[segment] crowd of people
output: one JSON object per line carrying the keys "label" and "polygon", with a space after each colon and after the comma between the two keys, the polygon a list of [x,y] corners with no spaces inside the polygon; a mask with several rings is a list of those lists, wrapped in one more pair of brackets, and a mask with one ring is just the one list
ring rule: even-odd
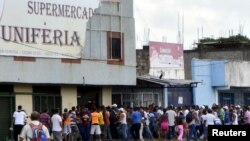
{"label": "crowd of people", "polygon": [[[179,107],[174,107],[172,104],[165,108],[153,104],[147,107],[130,107],[118,106],[115,104],[105,107],[106,106],[96,107],[95,106],[87,107],[75,106],[70,109],[65,108],[61,114],[58,109],[54,110],[52,116],[47,109],[40,113],[36,112],[32,112],[31,117],[32,122],[36,120],[42,123],[45,127],[47,137],[53,136],[51,139],[55,141],[81,141],[104,140],[113,140],[113,139],[125,141],[132,140],[169,140],[188,141],[192,140],[196,141],[201,140],[207,141],[208,125],[250,125],[250,106],[241,107],[240,105],[217,105],[215,104],[210,107],[208,106],[200,106],[196,105]],[[30,127],[24,124],[20,125],[20,120],[15,122],[14,120],[15,137],[15,141],[17,141],[17,135],[20,134],[20,141],[24,140],[29,135],[28,131]],[[17,114],[15,111],[13,117],[17,119]],[[28,116],[23,112],[20,114],[25,117]],[[20,106],[17,110],[21,111]]]}

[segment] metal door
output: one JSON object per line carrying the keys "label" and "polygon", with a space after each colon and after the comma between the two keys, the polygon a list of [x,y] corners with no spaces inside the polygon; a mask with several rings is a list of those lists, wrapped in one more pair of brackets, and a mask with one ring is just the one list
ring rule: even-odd
{"label": "metal door", "polygon": [[193,105],[191,104],[193,104],[193,99],[192,101],[193,95],[191,90],[192,89],[188,87],[186,88],[168,88],[168,102],[169,106],[171,104],[175,106]]}

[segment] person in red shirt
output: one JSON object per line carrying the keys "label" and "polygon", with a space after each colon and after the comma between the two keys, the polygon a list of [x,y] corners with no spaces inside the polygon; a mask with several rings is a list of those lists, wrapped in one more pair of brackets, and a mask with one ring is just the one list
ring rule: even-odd
{"label": "person in red shirt", "polygon": [[104,131],[103,136],[104,134],[104,139],[112,139],[111,133],[110,130],[110,114],[109,110],[110,112],[110,107],[105,108],[104,106],[103,112],[104,114],[103,113],[104,119]]}
{"label": "person in red shirt", "polygon": [[85,141],[89,141],[90,134],[89,136],[90,130],[90,117],[91,117],[89,109],[84,107],[82,110],[82,119],[83,129],[81,134],[82,136],[82,140]]}

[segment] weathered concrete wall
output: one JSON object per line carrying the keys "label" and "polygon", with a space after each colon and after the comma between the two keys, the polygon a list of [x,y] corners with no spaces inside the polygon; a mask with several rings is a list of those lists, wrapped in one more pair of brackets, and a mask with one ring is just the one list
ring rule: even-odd
{"label": "weathered concrete wall", "polygon": [[226,82],[229,86],[238,87],[250,87],[250,71],[247,70],[250,70],[250,62],[248,61],[228,61],[225,66]]}
{"label": "weathered concrete wall", "polygon": [[227,47],[229,48],[218,48],[214,49],[212,48],[200,50],[188,50],[184,51],[184,65],[185,75],[185,79],[191,79],[191,67],[190,65],[193,58],[202,59],[206,59],[225,60],[237,60],[250,61],[250,50],[247,48],[243,46],[244,47],[233,48]]}
{"label": "weathered concrete wall", "polygon": [[191,80],[192,79],[191,72],[191,60],[194,58],[199,58],[199,54],[198,53],[194,51],[190,51],[188,50],[189,51],[184,51],[184,56],[183,54],[184,58],[184,71],[185,79]]}
{"label": "weathered concrete wall", "polygon": [[170,79],[184,79],[184,68],[151,68],[149,72],[150,74],[150,75],[158,77],[163,73],[163,77],[161,78]]}
{"label": "weathered concrete wall", "polygon": [[140,76],[144,75],[149,74],[150,65],[149,56],[149,48],[148,46],[144,46],[143,49],[138,49],[136,50],[136,54],[137,70],[137,76]]}

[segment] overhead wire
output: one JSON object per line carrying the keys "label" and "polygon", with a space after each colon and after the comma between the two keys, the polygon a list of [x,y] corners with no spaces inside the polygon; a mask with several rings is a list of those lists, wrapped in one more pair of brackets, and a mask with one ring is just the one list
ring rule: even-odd
{"label": "overhead wire", "polygon": [[140,17],[143,21],[147,28],[148,27],[150,30],[150,33],[152,33],[154,37],[157,37],[154,31],[150,29],[149,27],[148,21],[147,21],[141,13],[137,5],[135,4],[137,3],[134,3],[135,7],[135,9],[139,15]]}

